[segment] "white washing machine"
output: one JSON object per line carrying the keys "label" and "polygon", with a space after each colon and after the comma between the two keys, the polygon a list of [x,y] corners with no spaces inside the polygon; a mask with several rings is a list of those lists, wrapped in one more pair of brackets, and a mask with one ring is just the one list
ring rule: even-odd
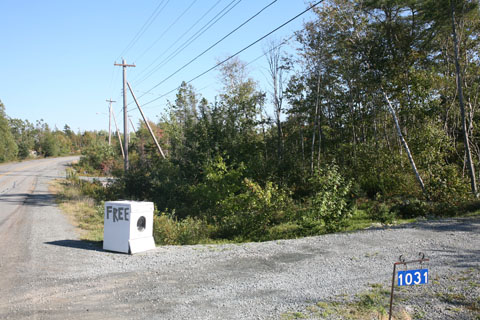
{"label": "white washing machine", "polygon": [[153,236],[153,215],[154,207],[152,202],[126,201],[111,201],[105,203],[104,222],[104,235],[103,248],[104,250],[128,253],[132,254],[153,249],[155,248],[155,244]]}

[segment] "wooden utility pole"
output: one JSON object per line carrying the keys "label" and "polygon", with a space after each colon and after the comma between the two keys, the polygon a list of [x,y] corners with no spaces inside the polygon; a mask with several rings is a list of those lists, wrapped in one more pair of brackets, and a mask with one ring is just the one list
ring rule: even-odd
{"label": "wooden utility pole", "polygon": [[114,101],[110,99],[105,101],[108,102],[109,102],[109,141],[108,139],[109,147],[111,144],[111,126],[112,110],[112,103],[117,102],[115,101]]}
{"label": "wooden utility pole", "polygon": [[143,112],[143,111],[140,106],[132,89],[129,83],[127,82],[128,87],[137,106],[149,131],[150,134],[156,145],[158,150],[164,159],[165,159],[165,157],[164,153],[157,140]]}
{"label": "wooden utility pole", "polygon": [[126,90],[127,84],[126,86],[127,81],[126,76],[126,68],[129,67],[137,67],[133,64],[129,65],[125,63],[127,62],[123,58],[121,64],[114,63],[114,66],[122,66],[123,68],[123,101],[124,123],[124,151],[125,155],[124,162],[124,171],[128,171],[129,166],[128,151],[128,123],[127,102],[127,95]]}

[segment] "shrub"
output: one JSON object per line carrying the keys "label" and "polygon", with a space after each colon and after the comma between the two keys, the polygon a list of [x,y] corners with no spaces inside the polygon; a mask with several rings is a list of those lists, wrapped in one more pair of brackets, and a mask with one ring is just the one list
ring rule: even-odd
{"label": "shrub", "polygon": [[228,198],[245,191],[245,186],[242,181],[245,168],[243,164],[237,166],[233,165],[227,166],[224,159],[219,155],[213,160],[208,162],[203,166],[204,176],[203,181],[195,185],[190,186],[188,191],[193,200],[194,211],[202,212],[209,222],[215,222],[219,211],[218,204]]}
{"label": "shrub", "polygon": [[245,191],[239,194],[232,194],[219,202],[218,211],[219,209],[219,236],[227,238],[241,237],[252,240],[258,240],[264,237],[268,228],[283,221],[289,220],[293,204],[289,192],[278,187],[271,182],[267,182],[266,186],[263,188],[257,183],[245,178],[243,184]]}
{"label": "shrub", "polygon": [[353,212],[352,202],[350,198],[351,182],[346,180],[340,173],[337,165],[332,164],[322,169],[316,171],[309,181],[312,186],[314,193],[310,199],[309,207],[307,211],[310,219],[323,221],[327,232],[331,232],[341,230],[345,225],[347,219],[352,216]]}
{"label": "shrub", "polygon": [[382,223],[391,223],[394,221],[395,217],[395,212],[391,210],[391,207],[385,203],[377,202],[372,206],[367,209],[368,216],[369,216],[372,220],[381,222]]}
{"label": "shrub", "polygon": [[431,206],[427,202],[416,199],[411,200],[405,200],[402,202],[393,206],[392,210],[396,212],[399,217],[407,219],[412,218],[428,215],[431,211]]}
{"label": "shrub", "polygon": [[426,187],[431,201],[443,203],[446,205],[458,205],[459,202],[466,201],[470,195],[469,190],[469,185],[466,177],[462,177],[461,173],[455,165],[446,165],[448,164],[440,165],[437,164],[432,166],[433,168],[429,173],[426,180]]}
{"label": "shrub", "polygon": [[113,147],[105,143],[96,143],[98,144],[93,144],[86,148],[82,153],[82,157],[79,162],[78,167],[87,172],[96,174],[100,172],[103,174],[110,174],[112,169],[114,168],[116,155]]}
{"label": "shrub", "polygon": [[173,211],[170,213],[163,213],[154,216],[154,229],[153,231],[156,244],[167,245],[189,245],[207,241],[210,235],[211,229],[204,220],[188,217],[179,221],[174,216],[175,212]]}
{"label": "shrub", "polygon": [[352,167],[347,167],[349,177],[355,177],[355,182],[358,186],[353,186],[355,194],[360,195],[364,193],[372,200],[378,194],[389,197],[396,195],[402,195],[417,196],[422,192],[416,185],[415,177],[409,170],[405,170],[403,163],[405,159],[400,153],[392,152],[385,147],[379,146],[375,143],[367,143],[363,145],[359,145],[356,165]]}

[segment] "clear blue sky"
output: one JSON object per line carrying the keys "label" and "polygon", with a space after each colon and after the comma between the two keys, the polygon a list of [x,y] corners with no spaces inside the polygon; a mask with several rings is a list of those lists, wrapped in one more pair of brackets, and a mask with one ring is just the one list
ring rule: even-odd
{"label": "clear blue sky", "polygon": [[[7,114],[13,118],[27,119],[32,122],[41,118],[53,127],[63,128],[66,123],[75,131],[108,129],[107,98],[117,100],[114,108],[120,122],[122,80],[120,67],[113,67],[114,62],[120,62],[122,54],[128,63],[135,63],[137,68],[128,68],[128,78],[138,96],[147,91],[271,2],[272,0],[214,0],[144,0],[140,1],[112,0],[44,0],[40,1],[2,0],[0,6],[2,17],[0,24],[0,98],[6,107]],[[304,0],[278,0],[257,17],[196,61],[140,99],[142,104],[177,87],[183,80],[187,81],[215,65],[217,60],[231,55],[274,29],[308,7]],[[187,48],[174,55],[173,59],[145,80],[139,81],[156,65],[167,57],[179,45],[186,41],[229,3],[236,6]],[[191,84],[211,102],[221,86],[218,80],[218,71],[212,71]],[[250,76],[259,82],[262,89],[267,90],[265,57],[249,65]],[[313,16],[309,12],[272,35],[277,40],[289,37]],[[167,99],[174,100],[175,92],[145,107],[145,113],[149,119],[156,121],[165,108]],[[265,40],[238,56],[242,61],[249,62],[262,54]],[[154,12],[160,13],[133,46],[125,50]],[[138,111],[132,111],[131,115],[136,126],[140,116]],[[213,8],[196,26],[186,33],[210,8]]]}

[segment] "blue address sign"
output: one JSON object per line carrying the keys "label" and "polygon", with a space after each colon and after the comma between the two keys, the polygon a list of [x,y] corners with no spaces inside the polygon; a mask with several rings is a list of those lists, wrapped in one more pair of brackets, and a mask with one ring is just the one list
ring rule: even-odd
{"label": "blue address sign", "polygon": [[416,270],[398,271],[398,286],[403,286],[407,285],[408,286],[412,285],[427,284],[428,282],[428,269],[418,269]]}

